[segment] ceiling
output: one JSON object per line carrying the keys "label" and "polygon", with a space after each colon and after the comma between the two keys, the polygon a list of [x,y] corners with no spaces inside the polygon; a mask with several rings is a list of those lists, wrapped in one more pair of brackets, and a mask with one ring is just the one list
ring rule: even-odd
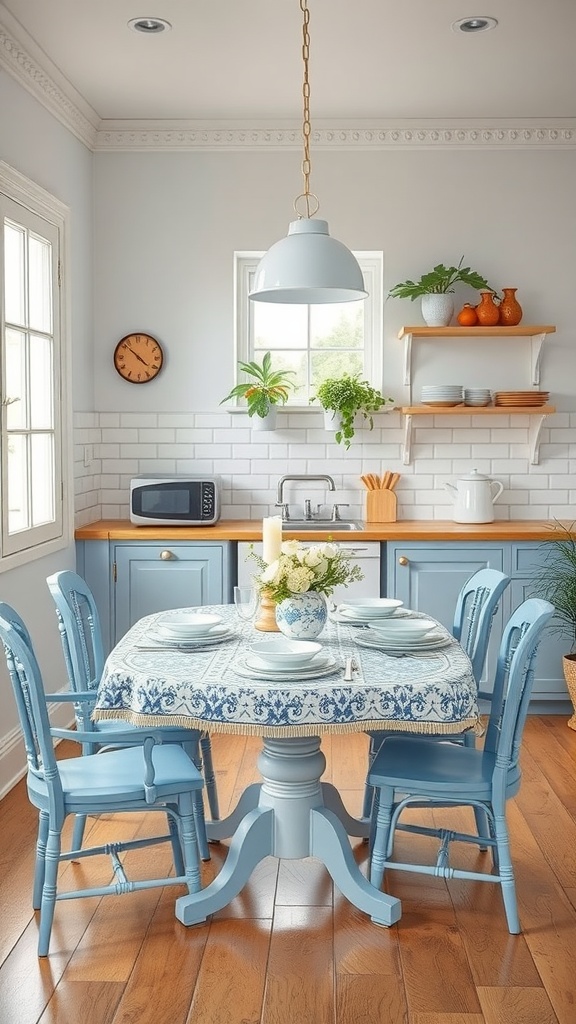
{"label": "ceiling", "polygon": [[[300,118],[302,106],[302,14],[297,0],[76,0],[6,0],[0,3],[0,22],[72,100],[88,107],[92,123],[115,120],[273,121]],[[321,119],[562,119],[576,116],[576,4],[575,0],[318,0],[309,0],[311,117]],[[497,29],[473,35],[451,31],[454,20],[486,14],[499,20]],[[170,21],[173,29],[151,37],[128,29],[129,19],[154,16]]]}

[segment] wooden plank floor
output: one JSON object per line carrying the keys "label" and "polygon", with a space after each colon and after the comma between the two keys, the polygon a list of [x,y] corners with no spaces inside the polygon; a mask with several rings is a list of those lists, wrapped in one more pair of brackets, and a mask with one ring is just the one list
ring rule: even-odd
{"label": "wooden plank floor", "polygon": [[[389,929],[376,927],[342,897],[319,862],[263,860],[238,898],[204,925],[185,929],[173,916],[175,889],[154,890],[117,897],[68,901],[57,905],[50,957],[41,961],[36,957],[37,925],[30,903],[36,822],[23,781],[0,804],[0,1021],[4,1024],[541,1024],[576,1024],[576,733],[567,728],[565,718],[533,716],[528,720],[523,747],[523,785],[509,812],[523,935],[514,937],[507,932],[499,886],[389,872],[386,887],[403,900],[401,922]],[[258,739],[219,735],[212,740],[222,811],[232,807],[245,785],[258,778],[254,763],[260,746]],[[353,814],[360,811],[367,745],[364,735],[326,737],[323,747],[328,763],[325,778],[337,784]],[[92,841],[155,830],[156,816],[127,816],[120,821],[92,820],[89,827]],[[66,866],[68,877],[107,878],[106,860]],[[227,845],[212,846],[212,861],[202,869],[206,884],[222,864]],[[164,871],[170,855],[167,846],[147,850],[145,857]],[[417,842],[425,857],[428,840],[402,835],[398,853],[407,856]],[[473,847],[462,849],[461,860],[471,866],[483,856]],[[453,828],[468,824],[467,810],[449,811]],[[366,870],[366,846],[354,840],[357,860]],[[72,745],[62,746],[59,756],[75,752]]]}

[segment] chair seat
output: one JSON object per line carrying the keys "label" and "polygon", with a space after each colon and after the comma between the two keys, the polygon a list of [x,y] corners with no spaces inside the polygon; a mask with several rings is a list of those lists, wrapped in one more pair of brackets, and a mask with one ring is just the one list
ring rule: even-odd
{"label": "chair seat", "polygon": [[[368,779],[370,785],[377,788],[389,785],[400,791],[404,788],[412,794],[424,796],[428,793],[442,794],[449,798],[461,798],[462,794],[481,800],[490,798],[496,755],[469,747],[419,738],[389,737],[382,745],[372,765]],[[506,795],[510,796],[519,789],[520,771],[517,766],[510,770],[507,779]]]}
{"label": "chair seat", "polygon": [[[144,781],[145,767],[142,749],[138,747],[127,747],[112,751],[63,760],[58,762],[65,803],[70,810],[78,803],[84,808],[93,801],[96,807],[102,802],[102,792],[106,793],[106,802],[145,801]],[[201,774],[181,747],[173,744],[154,747],[153,760],[155,772],[154,785],[158,798],[167,797],[173,792],[177,783],[179,791],[200,791],[204,783]],[[47,807],[47,785],[41,780],[30,774],[28,781],[28,792],[35,805],[41,808]]]}

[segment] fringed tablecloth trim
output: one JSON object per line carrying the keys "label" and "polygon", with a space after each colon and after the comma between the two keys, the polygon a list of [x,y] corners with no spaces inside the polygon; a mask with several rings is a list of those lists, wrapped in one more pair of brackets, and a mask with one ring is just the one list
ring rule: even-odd
{"label": "fringed tablecloth trim", "polygon": [[91,715],[94,721],[110,719],[125,721],[133,725],[146,728],[171,727],[195,729],[211,733],[222,733],[244,735],[256,735],[281,738],[379,730],[391,730],[404,731],[426,735],[455,734],[471,729],[477,734],[481,734],[483,728],[479,718],[471,718],[458,722],[449,722],[374,720],[339,723],[322,722],[275,726],[261,725],[253,723],[213,722],[180,715],[148,715],[131,711],[110,709],[98,709]]}

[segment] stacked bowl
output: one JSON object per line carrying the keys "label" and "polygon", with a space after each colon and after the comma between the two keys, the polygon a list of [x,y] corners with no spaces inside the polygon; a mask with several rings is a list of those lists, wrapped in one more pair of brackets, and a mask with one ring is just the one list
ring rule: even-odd
{"label": "stacked bowl", "polygon": [[462,385],[431,385],[429,386],[422,386],[421,393],[421,399],[423,404],[433,407],[453,407],[462,404],[463,398],[463,392]]}
{"label": "stacked bowl", "polygon": [[490,389],[484,388],[472,388],[464,390],[464,404],[467,406],[483,407],[491,404],[492,398]]}

